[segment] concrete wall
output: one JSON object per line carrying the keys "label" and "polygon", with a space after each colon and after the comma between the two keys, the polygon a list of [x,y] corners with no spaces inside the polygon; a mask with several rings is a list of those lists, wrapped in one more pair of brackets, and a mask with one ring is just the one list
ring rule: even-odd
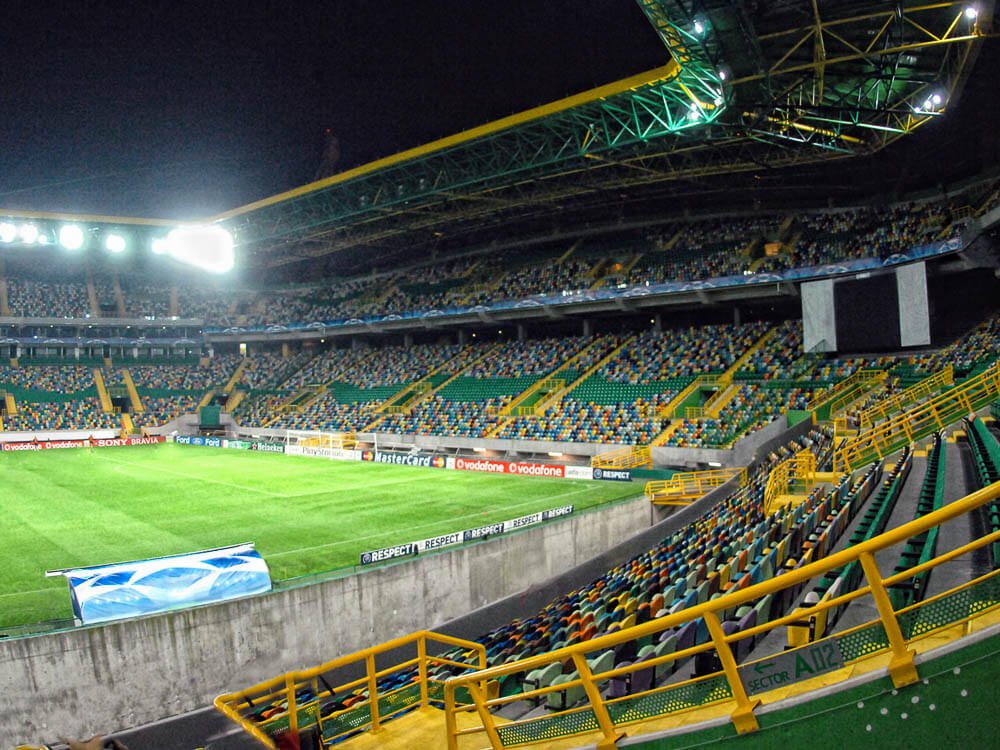
{"label": "concrete wall", "polygon": [[617,504],[484,542],[320,583],[213,606],[29,638],[0,639],[0,689],[5,709],[0,715],[0,748],[59,735],[82,736],[130,727],[210,704],[215,695],[249,685],[291,669],[307,667],[422,628],[435,628],[523,591],[533,591],[652,525],[659,517],[644,499]]}

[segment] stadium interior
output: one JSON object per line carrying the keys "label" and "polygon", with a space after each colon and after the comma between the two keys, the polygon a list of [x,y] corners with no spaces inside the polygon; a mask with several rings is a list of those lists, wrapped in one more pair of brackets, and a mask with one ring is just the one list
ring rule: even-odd
{"label": "stadium interior", "polygon": [[[856,746],[993,746],[1000,648],[1000,148],[995,128],[1000,51],[992,38],[993,2],[914,4],[637,0],[667,49],[667,65],[212,217],[196,230],[153,219],[0,210],[0,465],[52,448],[172,442],[202,456],[225,446],[329,461],[404,464],[436,476],[521,473],[552,484],[554,499],[577,491],[569,479],[628,482],[628,496],[577,509],[562,500],[515,521],[519,487],[510,484],[508,512],[475,529],[458,517],[442,536],[417,542],[416,528],[374,550],[357,528],[359,565],[279,579],[272,564],[268,592],[105,622],[87,622],[82,592],[60,610],[17,611],[19,590],[0,589],[0,688],[11,702],[0,722],[0,745],[36,748],[62,734],[114,733],[134,750],[212,748],[674,748],[728,741],[736,747],[802,746],[826,735]],[[353,489],[350,503],[363,508],[374,474]],[[420,486],[409,504],[433,503],[434,485]]]}

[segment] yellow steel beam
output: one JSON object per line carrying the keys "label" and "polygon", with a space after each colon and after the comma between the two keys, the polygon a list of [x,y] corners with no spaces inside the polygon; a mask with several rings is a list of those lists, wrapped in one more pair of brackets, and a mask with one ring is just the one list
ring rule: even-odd
{"label": "yellow steel beam", "polygon": [[527,110],[491,122],[369,163],[283,193],[236,208],[213,217],[211,221],[218,222],[268,206],[315,192],[407,161],[470,142],[522,124],[648,85],[672,79],[678,74],[680,66],[672,60],[666,65]]}

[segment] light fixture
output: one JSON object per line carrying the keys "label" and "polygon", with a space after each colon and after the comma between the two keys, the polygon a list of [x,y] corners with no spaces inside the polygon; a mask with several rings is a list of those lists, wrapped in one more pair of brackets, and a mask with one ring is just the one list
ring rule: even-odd
{"label": "light fixture", "polygon": [[60,227],[58,234],[58,240],[60,245],[67,250],[78,250],[84,245],[84,235],[83,231],[79,226],[70,224]]}
{"label": "light fixture", "polygon": [[113,253],[118,253],[122,252],[126,249],[127,243],[125,239],[122,235],[113,233],[106,236],[104,245],[106,250]]}
{"label": "light fixture", "polygon": [[964,13],[965,18],[971,21],[977,20],[978,14],[978,9],[974,6],[969,6],[965,8]]}
{"label": "light fixture", "polygon": [[705,30],[705,24],[699,19],[695,19],[693,27],[696,35],[700,36],[704,34]]}
{"label": "light fixture", "polygon": [[34,244],[38,238],[38,230],[36,226],[32,224],[22,224],[18,230],[18,234],[23,243],[30,244]]}
{"label": "light fixture", "polygon": [[8,223],[0,223],[0,241],[7,243],[13,243],[17,237],[18,233],[17,227],[15,225]]}
{"label": "light fixture", "polygon": [[[165,252],[175,260],[209,272],[222,273],[232,269],[235,262],[234,242],[231,234],[219,225],[202,225],[198,226],[179,227],[169,232],[165,240]],[[154,252],[156,252],[156,240],[154,240]]]}

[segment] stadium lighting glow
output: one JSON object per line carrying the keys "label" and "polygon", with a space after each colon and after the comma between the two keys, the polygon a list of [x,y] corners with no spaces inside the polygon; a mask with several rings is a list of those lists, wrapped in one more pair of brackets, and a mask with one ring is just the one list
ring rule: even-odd
{"label": "stadium lighting glow", "polygon": [[18,231],[15,225],[8,223],[0,223],[0,241],[7,243],[13,243],[17,237]]}
{"label": "stadium lighting glow", "polygon": [[118,253],[123,252],[126,248],[126,240],[122,235],[116,234],[110,234],[106,236],[104,245],[106,250],[113,253]]}
{"label": "stadium lighting glow", "polygon": [[59,229],[58,236],[59,245],[68,250],[78,250],[84,245],[84,234],[82,229],[76,225],[64,225]]}
{"label": "stadium lighting glow", "polygon": [[22,224],[18,230],[18,234],[22,242],[29,244],[34,244],[38,238],[38,230],[36,226],[32,224]]}
{"label": "stadium lighting glow", "polygon": [[697,35],[700,36],[705,32],[705,27],[704,23],[700,20],[696,19],[694,23],[694,30]]}
{"label": "stadium lighting glow", "polygon": [[931,98],[932,103],[936,106],[941,104],[942,100],[942,98],[940,94],[934,94]]}
{"label": "stadium lighting glow", "polygon": [[168,241],[164,238],[153,238],[151,245],[151,249],[154,254],[161,255],[168,253]]}
{"label": "stadium lighting glow", "polygon": [[[232,269],[235,262],[234,244],[231,234],[221,227],[215,225],[203,226],[180,227],[171,231],[164,240],[166,254],[178,261],[212,273],[222,273]],[[154,252],[156,252],[156,240],[154,240]]]}
{"label": "stadium lighting glow", "polygon": [[49,245],[49,238],[43,234],[39,234],[37,238],[37,244],[42,245]]}
{"label": "stadium lighting glow", "polygon": [[964,11],[965,18],[971,21],[975,20],[978,16],[978,11],[976,7],[972,6],[967,6]]}

